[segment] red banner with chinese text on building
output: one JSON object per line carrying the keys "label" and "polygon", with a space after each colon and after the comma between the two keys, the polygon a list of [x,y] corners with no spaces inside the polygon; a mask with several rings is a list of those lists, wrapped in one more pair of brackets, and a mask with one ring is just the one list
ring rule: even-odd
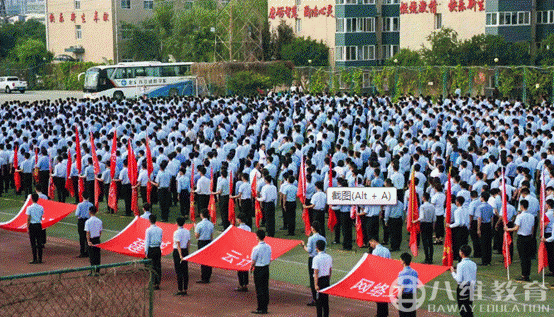
{"label": "red banner with chinese text on building", "polygon": [[[223,233],[203,248],[191,254],[184,259],[187,261],[223,269],[239,271],[245,271],[249,270],[251,264],[251,260],[250,256],[253,248],[258,244],[257,238],[255,233],[246,231],[230,225]],[[302,241],[267,237],[263,240],[272,248],[271,257],[272,261],[297,246]]]}
{"label": "red banner with chinese text on building", "polygon": [[[323,293],[347,298],[377,302],[391,302],[391,298],[396,297],[398,290],[396,287],[396,282],[399,272],[403,270],[402,261],[383,258],[365,253],[359,261],[345,277],[335,284],[320,291]],[[418,288],[445,272],[448,268],[444,266],[412,263],[410,267],[417,272],[419,281]]]}

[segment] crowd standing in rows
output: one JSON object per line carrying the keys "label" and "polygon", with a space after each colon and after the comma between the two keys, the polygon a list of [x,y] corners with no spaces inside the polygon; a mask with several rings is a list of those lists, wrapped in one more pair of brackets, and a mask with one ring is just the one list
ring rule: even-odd
{"label": "crowd standing in rows", "polygon": [[[329,187],[384,186],[397,188],[399,200],[395,206],[363,206],[357,210],[363,219],[364,247],[377,244],[390,245],[391,252],[400,251],[409,195],[407,190],[410,175],[414,175],[420,211],[421,239],[425,253],[425,263],[435,263],[432,246],[443,242],[445,225],[453,229],[453,252],[459,260],[459,248],[471,241],[476,259],[481,257],[481,265],[491,265],[492,251],[500,253],[504,230],[518,233],[517,247],[521,262],[521,280],[529,280],[531,260],[536,257],[539,225],[539,191],[542,180],[546,189],[546,215],[550,221],[544,232],[550,266],[548,276],[554,276],[554,237],[552,233],[554,202],[554,112],[546,102],[533,106],[481,97],[448,97],[437,100],[420,96],[404,96],[395,104],[387,97],[340,96],[293,94],[251,98],[201,98],[147,99],[120,102],[104,98],[92,101],[75,99],[3,103],[0,109],[0,164],[2,168],[0,193],[13,186],[14,171],[21,173],[21,192],[31,194],[33,181],[41,192],[46,193],[51,175],[60,201],[66,201],[71,192],[66,185],[66,178],[73,179],[73,192],[77,192],[79,179],[83,179],[86,195],[91,201],[95,194],[95,177],[102,183],[100,200],[108,203],[110,183],[117,183],[118,199],[124,200],[124,215],[132,216],[132,190],[139,190],[143,203],[147,203],[148,187],[153,186],[147,212],[153,212],[158,204],[161,221],[168,221],[172,204],[179,207],[176,216],[188,218],[192,196],[198,213],[208,208],[210,194],[217,194],[220,225],[224,228],[229,225],[228,206],[229,198],[235,200],[245,226],[252,228],[256,202],[260,202],[267,235],[274,236],[277,230],[283,230],[290,236],[297,234],[297,206],[309,208],[311,222],[319,226],[313,230],[325,240],[328,211],[335,211],[338,222],[333,228],[335,244],[342,244],[343,250],[351,250],[353,222],[350,206],[326,206],[325,190]],[[306,166],[306,201],[297,203],[298,179],[302,160]],[[452,223],[444,223],[448,174],[452,179]],[[139,170],[136,185],[129,177],[130,147],[135,155]],[[93,139],[100,170],[96,174],[90,139]],[[501,195],[503,173],[508,200],[504,209]],[[196,234],[200,242],[210,241],[213,236],[200,232]],[[202,282],[209,282],[210,268],[202,268]],[[314,241],[309,248],[310,258],[315,258],[317,245]],[[115,171],[111,171],[110,159],[113,149],[116,157]],[[151,151],[153,171],[149,173],[147,151]],[[76,131],[80,138],[80,154],[76,153]],[[507,211],[508,223],[503,222],[503,209]],[[115,133],[116,149],[111,146]],[[75,203],[79,203],[79,195],[75,194]],[[73,164],[67,168],[69,158]]]}

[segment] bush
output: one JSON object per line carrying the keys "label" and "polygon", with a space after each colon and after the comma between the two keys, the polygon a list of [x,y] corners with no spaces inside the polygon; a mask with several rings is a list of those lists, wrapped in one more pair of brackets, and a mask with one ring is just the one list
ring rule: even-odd
{"label": "bush", "polygon": [[285,63],[281,62],[277,62],[279,63],[274,63],[269,65],[267,71],[268,75],[270,78],[271,83],[273,87],[283,85],[289,88],[292,84],[292,78],[293,80],[292,72],[292,68],[288,67]]}
{"label": "bush", "polygon": [[229,90],[234,94],[241,95],[254,95],[258,94],[260,90],[265,90],[271,88],[272,86],[270,78],[250,71],[242,71],[238,72],[229,78],[228,85]]}

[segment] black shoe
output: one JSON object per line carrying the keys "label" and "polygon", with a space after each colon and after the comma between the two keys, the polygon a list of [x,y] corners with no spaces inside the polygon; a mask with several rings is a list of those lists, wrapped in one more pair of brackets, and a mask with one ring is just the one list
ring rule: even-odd
{"label": "black shoe", "polygon": [[210,282],[208,281],[203,280],[200,280],[196,281],[196,283],[201,284],[207,284]]}
{"label": "black shoe", "polygon": [[266,311],[256,310],[251,312],[253,314],[268,314],[268,312]]}
{"label": "black shoe", "polygon": [[160,286],[158,285],[156,285],[152,288],[155,290],[160,290]]}
{"label": "black shoe", "polygon": [[527,277],[521,276],[521,277],[516,279],[516,281],[521,281],[528,282],[531,280]]}
{"label": "black shoe", "polygon": [[80,254],[80,255],[75,258],[88,258],[88,255],[82,254]]}
{"label": "black shoe", "polygon": [[184,291],[180,291],[176,293],[175,292],[174,296],[181,296],[186,295],[186,292]]}
{"label": "black shoe", "polygon": [[307,306],[316,306],[316,302],[312,300],[311,302],[307,303]]}
{"label": "black shoe", "polygon": [[30,261],[29,264],[38,264],[38,261],[34,260],[32,261]]}
{"label": "black shoe", "polygon": [[282,227],[278,230],[288,230],[288,228],[286,227]]}

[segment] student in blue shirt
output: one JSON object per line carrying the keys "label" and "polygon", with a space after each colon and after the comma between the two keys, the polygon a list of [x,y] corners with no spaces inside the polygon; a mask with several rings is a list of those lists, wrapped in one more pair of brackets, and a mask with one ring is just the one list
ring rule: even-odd
{"label": "student in blue shirt", "polygon": [[459,253],[461,260],[458,264],[455,270],[453,266],[450,269],[452,276],[458,284],[456,294],[457,292],[457,298],[458,308],[462,317],[473,317],[473,301],[474,289],[476,281],[476,277],[477,267],[476,263],[469,259],[472,250],[469,245],[464,245],[460,247]]}
{"label": "student in blue shirt", "polygon": [[[200,210],[201,219],[202,219],[199,223],[195,225],[195,236],[198,241],[198,249],[200,249],[207,245],[212,241],[214,226],[210,220],[209,222],[209,213],[207,209]],[[201,280],[198,280],[197,283],[204,284],[209,284],[212,272],[212,267],[204,265],[201,265]]]}
{"label": "student in blue shirt", "polygon": [[27,219],[27,226],[30,238],[31,245],[32,249],[33,259],[29,264],[38,264],[42,263],[43,236],[42,227],[42,217],[44,213],[44,209],[38,202],[39,197],[37,193],[33,193],[31,196],[32,201],[32,205],[28,207],[26,211]]}
{"label": "student in blue shirt", "polygon": [[264,241],[266,235],[264,230],[258,230],[256,234],[259,243],[253,248],[251,256],[252,261],[250,271],[253,272],[257,298],[257,309],[251,313],[255,314],[268,314],[269,292],[269,266],[271,259],[271,247],[267,244]]}
{"label": "student in blue shirt", "polygon": [[83,201],[77,205],[75,214],[77,218],[77,225],[79,237],[80,247],[80,252],[78,258],[85,258],[89,256],[88,253],[87,241],[85,229],[85,223],[90,217],[89,213],[90,209],[93,205],[89,200],[89,196],[88,192],[83,192]]}
{"label": "student in blue shirt", "polygon": [[415,317],[416,315],[417,306],[416,303],[417,299],[415,295],[417,289],[418,281],[418,273],[410,267],[412,259],[411,255],[407,253],[403,253],[400,257],[404,268],[398,275],[397,283],[399,288],[398,297],[398,308],[400,317]]}
{"label": "student in blue shirt", "polygon": [[288,236],[294,236],[296,219],[296,200],[297,188],[294,184],[295,180],[294,176],[290,175],[288,179],[288,185],[283,189],[284,193],[285,203],[285,216],[284,221],[288,231]]}

